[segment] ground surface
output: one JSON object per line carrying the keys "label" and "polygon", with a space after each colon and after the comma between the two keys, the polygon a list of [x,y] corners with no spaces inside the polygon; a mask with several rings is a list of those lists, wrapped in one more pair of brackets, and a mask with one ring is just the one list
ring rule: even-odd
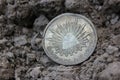
{"label": "ground surface", "polygon": [[[0,0],[0,80],[120,80],[120,0]],[[39,31],[43,31],[45,27],[51,19],[52,19],[58,15],[66,12],[79,13],[89,18],[94,24],[97,30],[98,38],[98,42],[95,50],[93,54],[89,59],[82,63],[78,65],[74,66],[66,66],[60,65],[50,60],[45,54],[42,48],[38,51],[32,48],[31,45],[31,40],[35,34]],[[42,39],[38,37],[35,41],[39,44],[41,40]]]}

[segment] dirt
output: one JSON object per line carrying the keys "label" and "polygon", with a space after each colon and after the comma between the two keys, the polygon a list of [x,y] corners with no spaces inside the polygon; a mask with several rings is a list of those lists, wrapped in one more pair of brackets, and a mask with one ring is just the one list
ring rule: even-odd
{"label": "dirt", "polygon": [[[0,0],[0,80],[120,80],[120,47],[120,0]],[[38,32],[43,32],[43,31],[50,20],[51,20],[58,15],[63,14],[61,13],[66,13],[68,12],[81,14],[89,18],[93,23],[94,24],[97,31],[98,37],[98,42],[95,51],[94,51],[92,56],[81,64],[73,66],[64,66],[56,63],[49,59],[46,55],[42,48],[38,50],[35,50],[31,45],[31,41],[34,35]],[[41,37],[38,37],[35,41],[39,44],[41,40]]]}

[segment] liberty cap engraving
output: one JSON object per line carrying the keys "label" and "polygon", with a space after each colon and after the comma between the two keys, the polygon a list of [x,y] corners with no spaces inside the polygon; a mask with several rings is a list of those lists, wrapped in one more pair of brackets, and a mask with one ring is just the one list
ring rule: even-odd
{"label": "liberty cap engraving", "polygon": [[44,33],[43,46],[43,47],[45,51],[48,56],[49,57],[56,62],[60,64],[67,65],[73,65],[78,64],[82,62],[88,58],[91,55],[95,48],[97,40],[97,36],[96,31],[91,21],[87,19],[87,18],[83,16],[78,14],[66,13],[65,13],[53,19],[47,26]]}

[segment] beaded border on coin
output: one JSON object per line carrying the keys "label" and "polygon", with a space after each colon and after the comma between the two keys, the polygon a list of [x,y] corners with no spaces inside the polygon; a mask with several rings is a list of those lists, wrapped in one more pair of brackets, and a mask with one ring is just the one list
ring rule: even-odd
{"label": "beaded border on coin", "polygon": [[[49,22],[45,29],[43,33],[42,45],[45,52],[48,57],[50,57],[50,59],[51,59],[57,63],[65,65],[75,65],[80,63],[84,61],[89,58],[89,57],[93,52],[96,46],[97,42],[97,35],[96,30],[92,22],[87,18],[86,17],[79,14],[67,13],[63,13],[65,14],[62,14],[56,17]],[[78,62],[74,62],[68,63],[68,62],[61,59],[58,59],[57,57],[50,55],[50,54],[45,47],[45,36],[46,32],[49,27],[49,25],[53,23],[54,21],[63,16],[65,16],[66,15],[77,16],[82,18],[86,20],[90,25],[93,30],[95,35],[93,36],[95,36],[95,40],[93,44],[92,42],[92,47],[88,50],[86,54],[88,54],[88,56],[86,56],[86,58],[82,60],[76,61]]]}

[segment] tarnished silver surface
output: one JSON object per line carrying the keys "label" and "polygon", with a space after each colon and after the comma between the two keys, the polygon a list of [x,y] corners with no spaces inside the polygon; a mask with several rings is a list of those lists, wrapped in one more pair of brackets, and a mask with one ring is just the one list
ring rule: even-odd
{"label": "tarnished silver surface", "polygon": [[51,21],[50,22],[47,26],[44,32],[44,38],[42,42],[43,42],[43,47],[45,51],[46,54],[54,61],[60,64],[67,65],[74,65],[82,62],[88,58],[93,52],[95,48],[97,41],[97,36],[96,31],[94,27],[94,26],[90,20],[83,16],[78,14],[66,13],[58,16]]}

